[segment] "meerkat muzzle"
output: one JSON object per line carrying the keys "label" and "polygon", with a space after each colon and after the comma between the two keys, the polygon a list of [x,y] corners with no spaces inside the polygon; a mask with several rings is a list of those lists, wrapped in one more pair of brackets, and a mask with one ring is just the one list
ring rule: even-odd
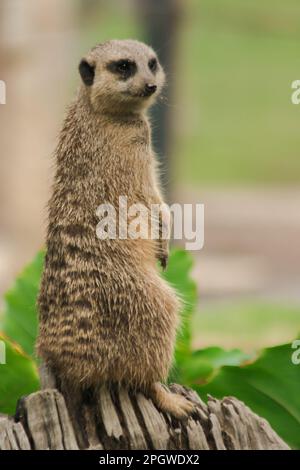
{"label": "meerkat muzzle", "polygon": [[156,92],[157,88],[157,86],[153,84],[146,84],[143,91],[142,96],[147,97],[151,96],[152,95]]}

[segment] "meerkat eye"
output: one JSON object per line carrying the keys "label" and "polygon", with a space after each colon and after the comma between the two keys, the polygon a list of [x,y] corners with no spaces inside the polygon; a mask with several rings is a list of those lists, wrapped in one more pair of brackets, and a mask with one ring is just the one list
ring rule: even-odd
{"label": "meerkat eye", "polygon": [[153,58],[149,60],[148,65],[149,69],[153,72],[157,71],[158,63],[156,58]]}
{"label": "meerkat eye", "polygon": [[107,67],[112,73],[118,74],[122,77],[120,78],[125,79],[125,80],[134,75],[137,69],[136,63],[134,61],[127,59],[121,59],[121,60],[110,62]]}
{"label": "meerkat eye", "polygon": [[132,67],[132,63],[128,60],[122,60],[117,63],[118,72],[119,70],[121,73],[126,72]]}

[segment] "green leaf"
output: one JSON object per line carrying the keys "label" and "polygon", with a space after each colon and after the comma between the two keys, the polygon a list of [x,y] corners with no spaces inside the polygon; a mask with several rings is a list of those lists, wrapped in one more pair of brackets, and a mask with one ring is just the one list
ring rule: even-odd
{"label": "green leaf", "polygon": [[253,358],[253,355],[245,353],[238,349],[226,350],[219,347],[210,347],[200,350],[194,351],[193,356],[196,357],[201,358],[211,363],[215,369],[225,365],[231,365],[236,366],[240,364]]}
{"label": "green leaf", "polygon": [[253,359],[253,355],[246,354],[238,349],[234,349],[227,351],[218,347],[210,347],[205,349],[194,351],[191,354],[181,366],[181,375],[180,379],[183,384],[191,386],[195,384],[204,384],[218,372],[220,368],[226,365],[238,366]]}
{"label": "green leaf", "polygon": [[0,329],[10,338],[11,338],[21,346],[28,355],[33,355],[34,351],[34,347],[37,331],[37,313],[36,302],[44,260],[44,252],[39,252],[32,262],[22,272],[17,278],[14,285],[5,295],[5,308],[0,320]]}
{"label": "green leaf", "polygon": [[205,386],[197,385],[193,386],[204,400],[207,393],[220,398],[231,394],[243,401],[254,411],[259,415],[267,419],[280,436],[290,445],[295,448],[300,448],[300,395],[299,391],[300,379],[300,365],[293,364],[291,359],[293,351],[290,343],[280,346],[264,349],[259,356],[257,360],[250,364],[238,366],[223,366],[219,371]]}
{"label": "green leaf", "polygon": [[2,353],[5,349],[5,363],[0,363],[0,413],[13,414],[15,413],[16,403],[21,396],[29,394],[39,389],[39,380],[36,365],[32,358],[25,354],[19,346],[11,342],[7,337],[0,333],[0,345]]}
{"label": "green leaf", "polygon": [[193,258],[188,252],[182,249],[174,248],[171,251],[167,271],[163,274],[165,278],[177,291],[183,302],[183,309],[181,313],[182,323],[178,337],[176,347],[176,364],[179,365],[181,361],[191,353],[191,340],[192,336],[191,329],[191,317],[194,311],[197,299],[197,293],[196,284],[191,277],[190,273],[193,267]]}

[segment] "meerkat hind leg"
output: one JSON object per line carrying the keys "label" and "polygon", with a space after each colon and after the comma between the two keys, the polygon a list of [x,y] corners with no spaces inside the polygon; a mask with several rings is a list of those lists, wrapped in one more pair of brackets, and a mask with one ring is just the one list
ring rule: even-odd
{"label": "meerkat hind leg", "polygon": [[194,404],[181,395],[171,392],[165,389],[161,383],[158,382],[153,384],[149,391],[149,395],[155,404],[161,411],[169,413],[178,419],[184,419],[188,417],[195,409]]}

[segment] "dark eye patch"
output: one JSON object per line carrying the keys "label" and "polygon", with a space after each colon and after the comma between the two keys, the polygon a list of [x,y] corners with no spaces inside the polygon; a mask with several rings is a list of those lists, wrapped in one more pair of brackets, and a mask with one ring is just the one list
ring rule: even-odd
{"label": "dark eye patch", "polygon": [[155,73],[158,67],[158,63],[156,58],[155,57],[151,59],[150,59],[148,63],[148,66],[150,70],[154,73]]}
{"label": "dark eye patch", "polygon": [[119,75],[121,79],[126,80],[131,77],[136,73],[137,69],[136,63],[133,61],[129,59],[123,59],[116,61],[112,61],[107,64],[107,68],[111,73]]}

